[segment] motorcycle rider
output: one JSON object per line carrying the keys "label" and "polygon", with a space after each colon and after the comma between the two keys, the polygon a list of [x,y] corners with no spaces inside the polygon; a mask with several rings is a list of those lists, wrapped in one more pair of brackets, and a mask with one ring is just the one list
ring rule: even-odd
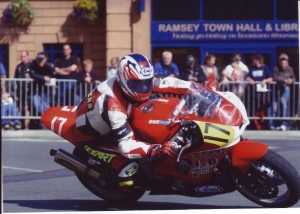
{"label": "motorcycle rider", "polygon": [[[101,143],[114,142],[113,145],[117,146],[122,155],[130,159],[160,157],[163,155],[174,155],[177,151],[178,147],[177,143],[168,141],[162,144],[153,144],[136,140],[133,132],[128,121],[130,117],[132,110],[143,102],[147,101],[152,93],[161,93],[184,94],[191,85],[191,82],[184,81],[173,77],[167,77],[163,79],[158,78],[154,78],[154,71],[151,62],[143,55],[136,53],[132,53],[125,56],[120,60],[116,76],[109,79],[101,83],[84,98],[78,106],[76,116],[76,128],[73,135],[77,141],[83,140],[76,136],[83,134],[97,140],[96,144],[101,145]],[[120,174],[133,166],[132,162],[119,170],[119,187],[129,187],[133,185],[132,173],[129,177]],[[134,166],[137,168],[137,164]]]}

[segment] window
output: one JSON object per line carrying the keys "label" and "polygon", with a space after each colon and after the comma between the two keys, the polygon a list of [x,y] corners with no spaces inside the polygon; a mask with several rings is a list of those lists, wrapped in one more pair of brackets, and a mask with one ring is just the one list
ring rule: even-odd
{"label": "window", "polygon": [[180,20],[184,21],[191,20],[199,20],[200,16],[199,7],[200,9],[200,1],[198,0],[152,0],[152,20],[155,21],[163,21]]}
{"label": "window", "polygon": [[[273,0],[216,0],[203,0],[203,20],[273,20]],[[284,1],[286,0],[281,0]]]}
{"label": "window", "polygon": [[298,2],[295,0],[277,0],[276,10],[277,14],[277,20],[298,20]]}
{"label": "window", "polygon": [[[63,51],[62,52],[63,46],[63,44],[59,44],[55,43],[56,44],[43,44],[44,50],[49,56],[49,62],[54,63],[55,59],[62,57]],[[72,51],[72,55],[77,56],[79,56],[82,61],[84,59],[83,54],[84,50],[83,45],[82,43],[67,43],[70,44]]]}
{"label": "window", "polygon": [[6,71],[6,74],[8,78],[9,76],[9,48],[8,44],[0,44],[0,62],[2,62],[2,64],[3,64]]}

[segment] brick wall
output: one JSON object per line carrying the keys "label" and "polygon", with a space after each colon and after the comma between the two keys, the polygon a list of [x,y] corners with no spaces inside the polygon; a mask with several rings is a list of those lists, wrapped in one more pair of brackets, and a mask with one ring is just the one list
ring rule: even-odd
{"label": "brick wall", "polygon": [[[30,58],[34,59],[37,53],[43,50],[43,43],[67,43],[80,42],[84,43],[84,58],[93,60],[95,70],[100,76],[102,80],[106,79],[106,70],[110,63],[110,59],[115,56],[121,57],[126,54],[133,52],[138,52],[150,57],[150,0],[145,0],[146,10],[140,14],[137,7],[137,0],[100,0],[100,7],[102,7],[102,15],[95,25],[82,24],[78,22],[70,16],[73,8],[74,0],[37,0],[31,0],[30,3],[35,12],[35,17],[33,22],[28,28],[18,27],[0,23],[0,44],[4,43],[9,44],[9,76],[12,77],[16,66],[20,61],[19,56],[19,52],[23,50],[29,50]],[[0,1],[0,7],[1,17],[3,9],[7,6],[8,2]]]}
{"label": "brick wall", "polygon": [[[0,43],[9,43],[9,76],[12,77],[14,73],[14,69],[19,62],[19,52],[23,50],[29,50],[30,58],[34,59],[37,53],[43,50],[43,43],[71,43],[75,42],[84,43],[84,57],[93,60],[95,69],[102,79],[106,79],[106,30],[105,13],[95,25],[91,25],[83,24],[78,22],[70,16],[73,7],[74,1],[44,1],[30,1],[30,3],[35,12],[35,17],[33,23],[28,28],[18,27],[1,23],[0,26]],[[1,13],[8,3],[6,2],[0,2],[0,9]],[[105,7],[105,5],[98,5],[101,7]]]}

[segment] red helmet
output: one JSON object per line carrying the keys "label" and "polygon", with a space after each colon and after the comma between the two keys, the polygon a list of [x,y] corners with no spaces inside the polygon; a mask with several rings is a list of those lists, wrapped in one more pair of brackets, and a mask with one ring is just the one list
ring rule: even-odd
{"label": "red helmet", "polygon": [[144,101],[149,98],[152,91],[153,85],[154,72],[153,67],[150,61],[145,56],[136,53],[132,53],[125,56],[120,60],[119,65],[117,71],[117,81],[125,94],[132,99],[138,101]]}

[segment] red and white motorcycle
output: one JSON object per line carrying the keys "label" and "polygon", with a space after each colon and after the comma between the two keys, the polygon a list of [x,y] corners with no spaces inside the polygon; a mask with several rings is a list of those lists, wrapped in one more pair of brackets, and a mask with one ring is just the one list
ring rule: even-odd
{"label": "red and white motorcycle", "polygon": [[76,107],[72,106],[56,107],[50,108],[42,115],[42,121],[45,126],[74,145],[73,154],[61,149],[50,151],[56,162],[73,171],[84,186],[94,194],[105,200],[121,202],[136,201],[148,190],[151,195],[164,194],[171,194],[198,197],[203,197],[220,194],[225,194],[237,190],[248,199],[264,207],[289,207],[297,203],[300,197],[300,178],[298,173],[292,165],[284,158],[268,148],[265,144],[242,138],[242,134],[249,122],[244,105],[236,95],[230,92],[217,92],[201,86],[194,90],[189,90],[183,99],[172,97],[166,97],[150,100],[140,105],[134,112],[130,119],[136,138],[145,141],[155,143],[162,143],[168,140],[175,141],[182,146],[177,156],[169,156],[153,159],[138,159],[126,173],[135,173],[134,189],[129,192],[124,192],[119,189],[117,182],[117,172],[114,170],[115,166],[132,162],[120,154],[119,150],[108,143],[93,149],[86,145],[83,150],[78,149],[79,145],[74,141],[72,133],[75,128],[75,115]]}

